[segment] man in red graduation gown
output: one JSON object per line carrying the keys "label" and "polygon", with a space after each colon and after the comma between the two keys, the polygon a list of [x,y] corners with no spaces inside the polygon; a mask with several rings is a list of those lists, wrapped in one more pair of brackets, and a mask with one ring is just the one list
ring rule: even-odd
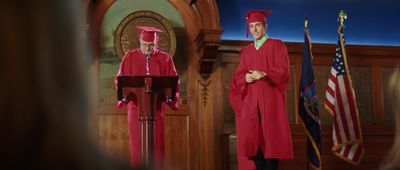
{"label": "man in red graduation gown", "polygon": [[[137,26],[141,31],[139,40],[140,42],[140,48],[128,51],[123,58],[120,67],[119,71],[117,76],[122,75],[171,75],[175,76],[177,73],[171,56],[167,53],[157,49],[158,37],[157,32],[162,32],[162,31],[153,27],[143,26]],[[128,123],[130,143],[131,162],[132,166],[136,167],[140,166],[141,158],[141,143],[140,137],[141,135],[139,117],[139,106],[136,100],[137,98],[130,96],[128,102],[118,101],[118,107],[128,106]],[[164,159],[164,121],[165,117],[164,113],[165,105],[160,100],[156,102],[155,125],[155,130],[154,134],[155,140],[155,144],[154,148],[155,152],[155,162],[161,167]],[[178,84],[175,100],[167,104],[174,110],[178,109],[179,86]]]}
{"label": "man in red graduation gown", "polygon": [[277,39],[270,38],[266,33],[267,28],[266,17],[272,12],[267,10],[251,10],[245,15],[247,24],[246,37],[249,29],[255,41],[247,46],[242,48],[240,52],[241,56],[239,65],[233,76],[231,83],[229,98],[232,107],[235,113],[237,137],[238,166],[239,170],[258,169],[277,169],[279,159],[292,159],[293,155],[290,130],[286,111],[285,96],[285,91],[288,85],[290,69],[288,55],[286,48],[283,42]]}

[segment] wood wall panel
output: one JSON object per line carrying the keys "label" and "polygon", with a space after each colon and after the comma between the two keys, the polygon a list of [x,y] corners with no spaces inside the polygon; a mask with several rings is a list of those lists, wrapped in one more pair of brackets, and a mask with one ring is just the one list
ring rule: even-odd
{"label": "wood wall panel", "polygon": [[282,170],[291,169],[295,169],[300,170],[307,169],[307,157],[303,156],[307,154],[305,150],[302,148],[306,147],[307,143],[306,139],[301,135],[292,135],[292,143],[296,143],[296,145],[293,145],[293,159],[291,160],[281,160],[279,164],[279,169]]}
{"label": "wood wall panel", "polygon": [[373,114],[374,110],[373,99],[372,79],[371,68],[369,67],[365,67],[353,66],[355,67],[351,67],[351,75],[353,87],[355,92],[357,105],[359,113],[359,115],[361,123],[366,125],[368,124],[372,124],[373,122]]}
{"label": "wood wall panel", "polygon": [[327,112],[325,108],[324,109],[323,100],[325,95],[325,91],[322,89],[326,89],[328,80],[328,78],[330,71],[330,66],[325,66],[317,65],[312,68],[314,68],[315,82],[316,80],[317,89],[318,103],[319,101],[318,109],[320,114],[320,118],[321,124],[328,125],[330,125],[332,121],[332,119],[331,115]]}
{"label": "wood wall panel", "polygon": [[165,141],[165,153],[166,169],[178,170],[181,169],[189,169],[189,157],[190,159],[189,150],[189,139],[186,137],[189,136],[189,121],[188,116],[167,116],[165,121],[166,125],[165,134],[166,134]]}
{"label": "wood wall panel", "polygon": [[384,122],[387,124],[392,124],[394,123],[394,119],[390,102],[389,93],[388,88],[390,75],[393,71],[395,69],[391,68],[386,68],[386,67],[381,69],[382,83],[383,99],[383,104],[384,102],[383,108],[384,118]]}
{"label": "wood wall panel", "polygon": [[[104,104],[101,108],[104,112],[98,115],[99,144],[102,150],[111,158],[128,163],[130,158],[129,134],[128,129],[126,109],[116,109],[114,104],[109,106]],[[188,169],[190,156],[189,153],[189,120],[187,107],[183,105],[180,111],[173,111],[170,109],[166,109],[165,144],[165,148],[166,164],[169,169]]]}
{"label": "wood wall panel", "polygon": [[98,121],[99,129],[99,140],[100,140],[99,144],[103,151],[105,151],[110,158],[115,158],[122,161],[129,162],[130,158],[129,149],[129,137],[127,121],[127,115],[104,114],[100,114],[99,117],[99,123]]}
{"label": "wood wall panel", "polygon": [[[292,65],[290,67],[290,77],[288,87],[286,90],[286,103],[293,103],[293,101],[297,101],[297,94],[296,96],[297,89],[294,88],[296,88],[295,79],[296,75],[293,73],[296,73],[295,67],[296,66]],[[287,107],[287,111],[288,117],[290,123],[296,123],[296,106],[298,105],[291,105],[291,107]]]}
{"label": "wood wall panel", "polygon": [[[233,74],[238,64],[236,63],[231,63],[225,62],[227,63],[221,63],[222,74],[227,76],[222,76],[222,85],[223,89],[222,89],[224,92],[229,91],[231,80]],[[234,124],[235,120],[232,108],[230,106],[229,102],[228,93],[223,93],[223,99],[222,101],[224,113],[224,120],[225,124]]]}

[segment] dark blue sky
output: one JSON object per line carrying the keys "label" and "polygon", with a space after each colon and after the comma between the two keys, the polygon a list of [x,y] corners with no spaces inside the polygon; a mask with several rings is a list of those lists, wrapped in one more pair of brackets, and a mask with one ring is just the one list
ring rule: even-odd
{"label": "dark blue sky", "polygon": [[400,46],[400,1],[392,0],[217,0],[220,14],[221,26],[224,30],[222,35],[222,39],[229,40],[242,40],[251,39],[251,34],[248,39],[245,36],[245,22],[243,15],[250,9],[267,9],[273,12],[268,18],[268,22],[269,28],[267,32],[270,36],[281,39],[288,42],[303,42],[304,31],[303,30],[305,14],[309,20],[309,26],[312,43],[336,43],[337,39],[337,31],[338,25],[337,18],[338,12],[342,9],[346,11],[348,18],[345,22],[345,35],[347,44],[379,45]]}

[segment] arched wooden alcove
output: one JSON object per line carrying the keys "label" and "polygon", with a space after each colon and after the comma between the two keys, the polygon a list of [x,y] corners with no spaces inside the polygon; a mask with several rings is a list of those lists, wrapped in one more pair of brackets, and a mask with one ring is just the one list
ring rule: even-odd
{"label": "arched wooden alcove", "polygon": [[[178,112],[167,111],[166,126],[166,162],[168,167],[179,169],[222,169],[222,155],[221,138],[223,125],[222,92],[221,80],[219,81],[222,72],[214,67],[217,62],[216,52],[221,42],[220,37],[222,30],[220,26],[218,9],[215,1],[177,0],[170,0],[169,3],[171,3],[181,15],[185,26],[185,53],[187,68],[187,95]],[[126,129],[121,128],[123,132],[119,132],[112,128],[116,124],[125,123],[117,127],[122,127],[126,125],[124,115],[120,113],[122,111],[112,111],[116,108],[104,108],[99,98],[95,96],[94,108],[95,112],[92,116],[92,128],[95,139],[99,141],[100,146],[109,153],[118,157],[129,157],[129,147],[124,136]],[[115,0],[83,0],[84,10],[89,17],[89,29],[93,50],[92,71],[96,81],[98,81],[99,73],[99,69],[100,35],[103,18],[108,9],[114,4]],[[115,140],[111,134],[116,134],[120,136]],[[98,83],[93,83],[95,88],[99,87]],[[112,121],[106,120],[113,116]]]}

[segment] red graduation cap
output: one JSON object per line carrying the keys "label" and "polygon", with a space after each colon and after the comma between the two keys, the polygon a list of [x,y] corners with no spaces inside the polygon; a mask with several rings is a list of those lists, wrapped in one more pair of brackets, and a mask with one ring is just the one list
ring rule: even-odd
{"label": "red graduation cap", "polygon": [[164,32],[161,30],[153,27],[147,26],[137,26],[137,28],[141,30],[140,37],[141,40],[148,42],[153,42],[157,40],[158,40],[157,32]]}
{"label": "red graduation cap", "polygon": [[245,17],[246,21],[246,37],[248,37],[248,29],[249,23],[256,22],[261,22],[266,23],[266,17],[272,13],[272,11],[266,10],[257,10],[251,9],[246,13],[244,17]]}

